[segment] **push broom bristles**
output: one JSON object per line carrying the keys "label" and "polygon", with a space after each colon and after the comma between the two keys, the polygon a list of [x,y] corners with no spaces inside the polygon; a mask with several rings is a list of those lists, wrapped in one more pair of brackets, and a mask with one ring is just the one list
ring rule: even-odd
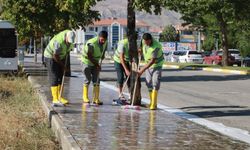
{"label": "push broom bristles", "polygon": [[140,110],[140,106],[130,105],[125,105],[120,107],[123,109],[127,109]]}
{"label": "push broom bristles", "polygon": [[[124,109],[127,109],[140,110],[140,106],[134,105],[135,100],[135,96],[138,82],[137,84],[138,80],[138,77],[139,79],[138,73],[136,75],[135,86],[133,91],[132,104],[130,105],[121,106],[123,110]],[[140,62],[140,55],[139,58],[137,69],[137,73],[139,70]]]}

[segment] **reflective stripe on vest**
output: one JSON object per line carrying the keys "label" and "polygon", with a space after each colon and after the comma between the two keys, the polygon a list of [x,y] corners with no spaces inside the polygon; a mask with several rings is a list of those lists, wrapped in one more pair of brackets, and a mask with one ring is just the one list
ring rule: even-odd
{"label": "reflective stripe on vest", "polygon": [[147,63],[152,59],[152,55],[155,50],[158,49],[159,49],[157,55],[156,61],[155,62],[151,67],[151,68],[162,67],[162,66],[164,62],[164,58],[162,49],[162,45],[157,41],[153,39],[153,42],[151,46],[146,46],[146,45],[143,41],[143,53],[146,64]]}
{"label": "reflective stripe on vest", "polygon": [[55,50],[54,43],[57,42],[60,46],[61,50],[59,56],[61,60],[65,58],[68,52],[73,48],[73,44],[70,44],[68,47],[66,44],[65,37],[66,33],[70,31],[71,30],[65,30],[61,32],[54,36],[50,41],[46,48],[45,47],[44,56],[47,58],[53,58],[54,52],[55,54]]}
{"label": "reflective stripe on vest", "polygon": [[[129,47],[128,49],[129,45],[127,37],[126,39],[124,39],[120,41],[119,41],[118,45],[121,44],[123,44],[124,54],[124,59],[127,63],[129,60]],[[120,53],[118,49],[118,47],[115,52],[114,58],[114,62],[115,61],[118,63],[122,62],[121,61],[120,57]]]}
{"label": "reflective stripe on vest", "polygon": [[104,42],[106,43],[101,46],[99,43],[98,38],[99,37],[94,37],[96,38],[93,38],[87,41],[87,42],[84,47],[82,51],[82,55],[81,59],[83,63],[91,66],[95,65],[88,59],[88,45],[91,44],[89,45],[93,46],[93,50],[92,55],[95,61],[96,60],[98,63],[100,59],[101,59],[102,55],[105,50],[107,46],[107,42]]}

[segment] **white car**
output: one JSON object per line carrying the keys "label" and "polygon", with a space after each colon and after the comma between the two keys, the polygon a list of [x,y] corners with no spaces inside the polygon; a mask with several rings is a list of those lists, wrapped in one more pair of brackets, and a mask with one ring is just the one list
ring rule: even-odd
{"label": "white car", "polygon": [[164,53],[164,57],[166,62],[179,62],[179,56],[180,52],[178,51],[169,51]]}
{"label": "white car", "polygon": [[181,51],[181,53],[179,57],[179,62],[182,63],[194,63],[201,64],[203,63],[203,59],[201,53],[200,53],[196,51],[191,51],[187,50],[189,51]]}

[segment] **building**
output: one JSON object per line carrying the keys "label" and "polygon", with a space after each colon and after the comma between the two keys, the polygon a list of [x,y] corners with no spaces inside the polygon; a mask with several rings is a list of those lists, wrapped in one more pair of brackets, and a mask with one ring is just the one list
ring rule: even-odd
{"label": "building", "polygon": [[154,39],[159,40],[160,36],[160,35],[163,31],[163,28],[161,27],[150,27],[149,31],[153,37]]}
{"label": "building", "polygon": [[201,46],[202,42],[204,39],[204,35],[196,28],[191,25],[181,26],[183,25],[178,25],[174,26],[176,30],[179,34],[180,42],[182,45],[181,47],[184,47],[184,49],[201,50]]}
{"label": "building", "polygon": [[[96,32],[98,33],[103,30],[108,32],[109,35],[108,40],[108,50],[111,50],[115,48],[119,40],[125,39],[123,38],[126,37],[127,29],[127,19],[107,18],[109,19],[102,19],[99,21],[95,21],[93,24],[86,27],[86,32]],[[144,33],[149,31],[149,27],[151,27],[143,21],[136,20],[136,31],[138,31],[140,33]]]}

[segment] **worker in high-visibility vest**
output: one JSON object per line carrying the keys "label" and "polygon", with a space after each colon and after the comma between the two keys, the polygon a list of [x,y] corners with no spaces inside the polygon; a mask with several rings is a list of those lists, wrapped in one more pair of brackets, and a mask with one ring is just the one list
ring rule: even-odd
{"label": "worker in high-visibility vest", "polygon": [[64,105],[68,103],[68,100],[67,100],[62,97],[60,97],[60,92],[62,79],[64,70],[66,69],[65,65],[65,61],[66,57],[73,48],[73,44],[75,39],[75,34],[73,31],[69,30],[64,30],[53,37],[45,49],[44,54],[45,59],[47,68],[48,68],[48,75],[51,88],[52,98],[53,96],[52,102],[55,106],[58,105]]}
{"label": "worker in high-visibility vest", "polygon": [[142,38],[142,46],[141,48],[145,61],[146,64],[138,71],[138,75],[140,76],[144,73],[142,72],[146,72],[146,84],[148,88],[150,99],[150,103],[149,107],[152,111],[153,110],[157,109],[157,99],[158,91],[160,88],[160,82],[162,70],[162,67],[164,63],[164,59],[162,47],[161,43],[160,43],[153,38],[151,34],[147,33],[145,33]]}
{"label": "worker in high-visibility vest", "polygon": [[105,56],[105,52],[107,48],[107,41],[108,33],[105,31],[101,31],[98,36],[87,41],[86,44],[83,49],[82,54],[82,60],[84,81],[83,88],[83,102],[86,103],[90,103],[90,101],[88,97],[88,93],[89,85],[92,80],[93,84],[93,103],[98,105],[102,105],[103,103],[99,98],[100,92],[99,79],[99,73],[101,69],[100,59],[101,60],[103,60]]}
{"label": "worker in high-visibility vest", "polygon": [[[128,38],[126,38],[118,42],[118,47],[116,50],[113,59],[114,57],[114,63],[117,74],[117,86],[119,94],[119,99],[118,99],[115,101],[113,101],[113,104],[117,104],[122,105],[126,104],[126,100],[122,92],[122,90],[125,79],[126,77],[126,79],[129,78],[130,74],[130,64],[129,49],[129,45]],[[130,82],[128,80],[127,84],[129,90],[130,88]],[[125,75],[125,78],[124,77]]]}

